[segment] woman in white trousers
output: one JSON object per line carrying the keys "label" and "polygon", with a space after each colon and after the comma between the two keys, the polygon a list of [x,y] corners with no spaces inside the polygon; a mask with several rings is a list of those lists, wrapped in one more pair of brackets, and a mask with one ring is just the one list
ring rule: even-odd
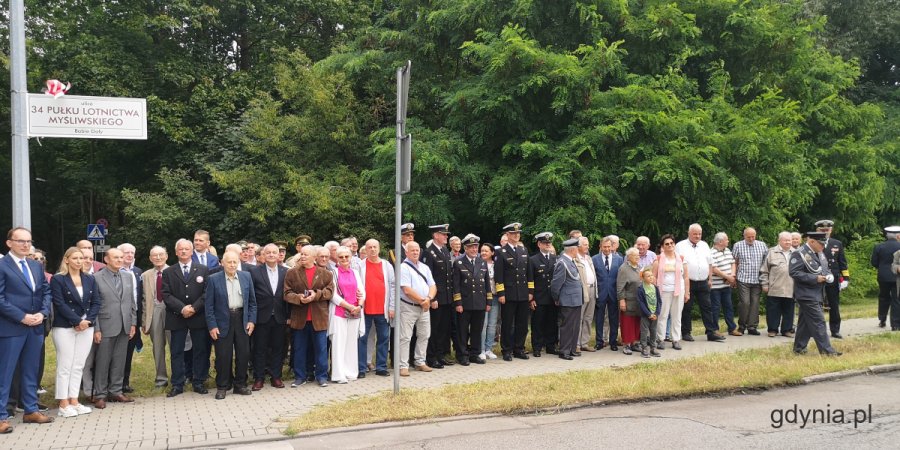
{"label": "woman in white trousers", "polygon": [[332,342],[332,365],[331,380],[339,384],[344,384],[359,377],[358,356],[358,338],[364,335],[364,323],[361,318],[365,300],[365,292],[363,280],[356,269],[351,266],[351,252],[349,248],[341,246],[337,251],[338,264],[334,270],[335,288],[330,309],[330,316],[328,332]]}

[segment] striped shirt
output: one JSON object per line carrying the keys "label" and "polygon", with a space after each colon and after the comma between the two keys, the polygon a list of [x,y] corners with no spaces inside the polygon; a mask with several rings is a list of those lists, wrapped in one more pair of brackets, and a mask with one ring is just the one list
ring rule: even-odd
{"label": "striped shirt", "polygon": [[[716,268],[721,272],[728,275],[733,275],[732,270],[732,265],[735,261],[731,250],[726,247],[720,251],[714,247],[711,250],[709,263],[712,267]],[[715,272],[711,272],[711,278],[712,284],[711,289],[720,289],[729,287],[725,279],[716,275]]]}
{"label": "striped shirt", "polygon": [[758,240],[754,241],[753,245],[748,245],[744,239],[734,244],[732,251],[734,257],[738,263],[738,272],[736,276],[738,282],[745,284],[760,284],[759,277],[759,270],[768,251],[768,247],[765,242]]}

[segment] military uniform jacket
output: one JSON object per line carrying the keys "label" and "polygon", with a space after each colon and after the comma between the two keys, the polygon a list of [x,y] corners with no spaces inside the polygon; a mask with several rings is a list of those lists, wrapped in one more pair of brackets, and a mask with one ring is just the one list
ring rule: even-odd
{"label": "military uniform jacket", "polygon": [[900,241],[894,240],[888,240],[875,246],[871,258],[871,263],[873,267],[877,269],[877,281],[883,283],[894,283],[896,279],[896,272],[891,270],[891,266],[893,262],[894,254],[900,250]]}
{"label": "military uniform jacket", "polygon": [[[203,328],[207,327],[204,310],[205,302],[205,293],[209,271],[208,267],[197,263],[191,263],[188,278],[184,277],[181,264],[177,263],[163,270],[163,298],[166,308],[165,330],[177,330]],[[192,305],[196,313],[189,318],[184,318],[181,312],[186,305]]]}
{"label": "military uniform jacket", "polygon": [[453,300],[455,305],[461,305],[465,311],[484,311],[488,302],[492,299],[491,287],[487,264],[477,255],[473,264],[465,254],[453,263],[453,287],[454,291]]}
{"label": "military uniform jacket", "polygon": [[823,298],[823,291],[824,283],[818,283],[817,276],[826,276],[831,273],[828,268],[826,258],[821,254],[816,254],[806,243],[796,251],[791,254],[789,266],[789,273],[794,282],[794,286],[793,295],[796,300],[815,301],[821,302]]}
{"label": "military uniform jacket", "polygon": [[422,262],[428,266],[432,273],[437,290],[435,298],[440,306],[452,304],[453,294],[453,261],[449,251],[444,247],[439,247],[432,243],[423,253]]}
{"label": "military uniform jacket", "polygon": [[823,253],[828,263],[828,268],[835,278],[832,284],[840,282],[840,277],[842,277],[848,281],[850,277],[846,258],[843,245],[840,241],[833,238],[829,238],[824,246]]}
{"label": "military uniform jacket", "polygon": [[529,258],[534,281],[534,298],[537,305],[554,305],[554,301],[550,292],[551,282],[553,278],[555,266],[558,256],[550,253],[547,258],[540,251],[533,255]]}
{"label": "military uniform jacket", "polygon": [[507,244],[502,247],[497,255],[495,263],[495,284],[498,297],[505,296],[505,301],[514,302],[528,302],[528,295],[534,292],[534,282],[532,269],[525,248],[515,247]]}

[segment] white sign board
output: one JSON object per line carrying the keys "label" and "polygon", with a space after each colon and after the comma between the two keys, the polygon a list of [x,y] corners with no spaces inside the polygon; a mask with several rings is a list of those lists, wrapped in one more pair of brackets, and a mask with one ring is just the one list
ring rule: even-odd
{"label": "white sign board", "polygon": [[28,94],[27,133],[29,137],[50,137],[147,140],[147,131],[146,99],[78,96],[64,96],[57,98],[44,94]]}

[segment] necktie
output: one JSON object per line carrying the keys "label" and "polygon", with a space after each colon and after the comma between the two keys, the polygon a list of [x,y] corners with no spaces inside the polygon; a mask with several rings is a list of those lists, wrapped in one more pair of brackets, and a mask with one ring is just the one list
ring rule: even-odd
{"label": "necktie", "polygon": [[156,299],[157,303],[162,303],[163,299],[162,294],[162,272],[158,270],[156,280]]}
{"label": "necktie", "polygon": [[117,272],[113,274],[114,284],[116,288],[116,289],[120,295],[121,296],[123,292],[122,288],[122,284],[120,276],[121,275]]}
{"label": "necktie", "polygon": [[609,259],[609,255],[605,255],[604,260],[605,258],[605,265],[607,269],[608,272],[611,268]]}
{"label": "necktie", "polygon": [[24,276],[29,287],[33,292],[34,290],[34,286],[31,277],[31,275],[24,260],[20,260],[19,262]]}
{"label": "necktie", "polygon": [[199,259],[201,264],[206,265],[207,265],[206,260],[206,254],[204,253],[205,254],[200,254],[200,258]]}
{"label": "necktie", "polygon": [[189,266],[185,264],[184,266],[183,264],[183,276],[185,280],[187,280],[189,275]]}

